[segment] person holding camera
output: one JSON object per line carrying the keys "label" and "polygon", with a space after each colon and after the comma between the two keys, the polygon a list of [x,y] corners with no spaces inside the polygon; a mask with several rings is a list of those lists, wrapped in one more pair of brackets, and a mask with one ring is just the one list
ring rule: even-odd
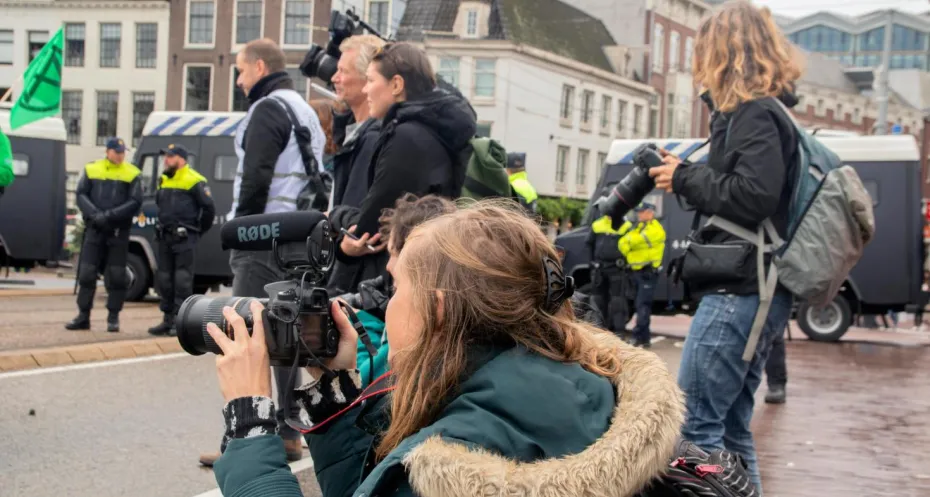
{"label": "person holding camera", "polygon": [[[474,494],[478,488],[493,488],[505,495],[633,495],[668,466],[684,415],[681,393],[659,356],[631,347],[612,335],[576,319],[569,301],[574,286],[564,275],[552,244],[515,203],[484,202],[427,221],[413,230],[390,267],[397,288],[386,312],[391,372],[362,392],[357,367],[357,333],[336,301],[331,312],[341,334],[338,355],[309,370],[315,380],[297,389],[318,481],[325,497],[360,495],[440,497]],[[224,352],[216,358],[220,387],[227,402],[224,412],[228,444],[214,471],[222,494],[241,496],[301,496],[297,480],[287,465],[273,417],[265,329],[257,318],[250,337],[242,318],[228,308],[224,313],[233,330],[229,337],[211,323],[207,330]],[[257,316],[264,309],[256,302],[250,310]]]}
{"label": "person holding camera", "polygon": [[[314,176],[323,171],[310,169],[322,167],[325,138],[318,117],[303,96],[294,90],[294,84],[286,71],[285,54],[272,39],[260,39],[248,43],[237,55],[236,64],[239,71],[238,85],[248,97],[251,106],[236,131],[234,143],[239,162],[233,189],[233,205],[227,220],[255,214],[295,212]],[[278,265],[272,251],[256,252],[231,250],[230,263],[233,274],[233,295],[239,297],[267,297],[264,285],[285,279],[286,274]],[[275,367],[274,371],[279,397],[279,425],[289,460],[299,460],[303,454],[298,432],[287,426],[286,419],[297,415],[299,408],[289,399],[294,386],[290,384],[289,368]],[[220,452],[201,454],[200,463],[211,467],[219,456]],[[309,143],[305,142],[305,133],[309,133]]]}
{"label": "person holding camera", "polygon": [[175,318],[182,303],[193,293],[195,249],[200,238],[213,226],[215,214],[215,207],[206,178],[192,168],[187,162],[189,151],[180,144],[169,144],[164,153],[164,171],[160,177],[156,198],[158,220],[156,226],[156,237],[158,241],[158,265],[157,272],[158,290],[161,298],[160,309],[164,315],[162,323],[147,330],[152,335],[174,335]]}
{"label": "person holding camera", "polygon": [[[790,118],[776,98],[790,106],[797,102],[791,91],[801,74],[797,51],[786,39],[768,11],[743,1],[724,4],[700,24],[695,47],[694,78],[707,92],[717,112],[712,120],[709,160],[706,167],[695,167],[666,152],[663,165],[649,169],[658,188],[681,196],[702,215],[717,216],[754,232],[767,219],[771,220],[779,236],[785,238],[792,179],[796,177],[798,137]],[[727,449],[744,457],[760,495],[763,489],[750,424],[754,406],[754,395],[761,382],[763,368],[776,335],[783,333],[791,313],[793,296],[780,285],[773,298],[754,354],[749,362],[742,359],[760,302],[755,245],[710,225],[702,229],[686,251],[680,274],[694,297],[701,299],[684,345],[678,381],[686,396],[688,415],[682,435],[704,449]],[[688,255],[697,244],[709,245],[702,263],[689,265]]]}
{"label": "person holding camera", "polygon": [[635,305],[636,321],[631,342],[634,346],[647,348],[651,347],[651,338],[650,321],[655,291],[665,250],[666,233],[661,223],[655,219],[655,205],[643,201],[635,210],[638,217],[638,223],[627,231],[619,240],[618,247],[632,274],[636,289]]}
{"label": "person holding camera", "polygon": [[65,325],[66,330],[90,330],[90,316],[99,274],[104,271],[107,294],[107,332],[119,332],[119,315],[124,304],[128,282],[126,267],[129,247],[129,237],[133,218],[138,214],[142,203],[141,171],[134,165],[125,161],[126,146],[121,138],[111,138],[106,145],[106,158],[86,165],[76,188],[76,201],[85,221],[85,229],[77,273],[79,288],[77,299],[79,315]]}
{"label": "person holding camera", "polygon": [[[381,121],[381,130],[366,174],[367,190],[358,208],[346,205],[334,207],[329,216],[336,231],[346,230],[351,236],[341,236],[336,256],[346,264],[356,263],[361,258],[370,257],[385,249],[378,231],[378,222],[382,209],[391,207],[405,192],[417,195],[435,194],[451,198],[459,197],[465,179],[466,153],[470,150],[469,140],[475,136],[477,126],[474,111],[464,97],[438,89],[436,76],[425,52],[410,43],[388,43],[376,52],[366,70],[367,82],[363,89],[368,101],[370,116]],[[379,254],[374,267],[376,274],[368,273],[357,276],[358,281],[379,275],[386,276],[386,254]]]}

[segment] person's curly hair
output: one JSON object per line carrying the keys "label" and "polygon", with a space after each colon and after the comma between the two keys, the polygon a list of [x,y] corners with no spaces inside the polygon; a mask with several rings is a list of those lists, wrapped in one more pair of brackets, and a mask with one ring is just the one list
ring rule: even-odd
{"label": "person's curly hair", "polygon": [[327,99],[315,99],[309,101],[309,105],[312,107],[319,117],[320,123],[326,137],[326,141],[324,153],[331,155],[336,153],[338,147],[334,142],[333,135],[334,113],[341,113],[346,112],[347,108],[343,103]]}
{"label": "person's curly hair", "polygon": [[392,245],[388,249],[398,254],[403,247],[409,234],[419,225],[431,219],[457,211],[457,207],[455,203],[448,199],[431,194],[421,197],[411,194],[407,194],[397,200],[394,208],[384,209],[379,219],[382,240],[389,240]]}

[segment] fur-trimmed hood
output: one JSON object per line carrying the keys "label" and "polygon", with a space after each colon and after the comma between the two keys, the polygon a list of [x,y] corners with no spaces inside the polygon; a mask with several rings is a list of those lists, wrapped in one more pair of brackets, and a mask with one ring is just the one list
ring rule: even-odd
{"label": "fur-trimmed hood", "polygon": [[[599,344],[618,356],[622,366],[621,372],[610,380],[617,393],[609,426],[591,445],[562,457],[540,459],[527,463],[499,455],[476,444],[465,443],[448,429],[440,429],[432,434],[421,432],[407,440],[393,453],[405,467],[411,487],[421,497],[515,496],[578,497],[632,496],[666,467],[671,456],[684,419],[683,395],[662,360],[653,353],[632,347],[607,332],[598,335]],[[559,409],[558,399],[544,399],[545,408],[536,411],[543,422],[551,415],[548,409]],[[561,403],[589,400],[580,387],[576,396]],[[493,413],[515,424],[523,424],[524,420],[509,418],[506,412]]]}

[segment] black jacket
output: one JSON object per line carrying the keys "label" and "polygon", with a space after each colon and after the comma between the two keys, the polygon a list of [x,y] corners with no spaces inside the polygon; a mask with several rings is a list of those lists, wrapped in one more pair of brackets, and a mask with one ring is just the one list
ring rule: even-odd
{"label": "black jacket", "polygon": [[[291,124],[286,111],[277,103],[271,100],[267,100],[260,103],[253,113],[243,136],[242,147],[245,152],[242,179],[239,194],[239,202],[235,213],[235,217],[264,213],[276,163],[280,155],[289,142],[291,133]],[[263,78],[249,91],[248,98],[253,106],[257,101],[278,89],[294,89],[293,81],[286,72],[277,72]]]}
{"label": "black jacket", "polygon": [[358,125],[351,137],[347,136],[347,127],[356,123],[354,116],[351,111],[344,114],[338,114],[334,115],[333,136],[334,141],[339,147],[333,158],[333,176],[334,180],[333,201],[333,206],[344,205],[355,207],[360,207],[368,191],[369,185],[368,172],[381,130],[381,122],[375,119],[369,119]]}
{"label": "black jacket", "polygon": [[[775,100],[764,98],[743,103],[735,111],[716,114],[711,123],[711,145],[707,167],[683,165],[677,168],[673,178],[673,191],[680,195],[705,216],[717,215],[754,231],[763,220],[770,217],[779,235],[785,237],[788,218],[788,211],[793,184],[787,178],[793,178],[797,160],[798,137],[792,122]],[[690,286],[692,296],[713,292],[744,294],[758,294],[756,271],[752,270],[750,278],[702,287]],[[712,228],[705,228],[701,233],[702,241],[709,243],[720,243],[738,238],[726,232]],[[797,104],[797,100],[792,94],[785,94],[781,99],[789,108]]]}
{"label": "black jacket", "polygon": [[[334,207],[329,217],[336,231],[357,224],[356,234],[377,233],[380,225],[379,220],[383,209],[393,207],[398,199],[407,192],[417,195],[436,194],[452,198],[460,197],[467,162],[463,160],[470,139],[476,135],[476,118],[473,109],[463,97],[438,90],[425,98],[399,103],[391,107],[382,122],[381,129],[368,170],[368,190],[358,209],[347,206]],[[387,252],[370,256],[375,260],[356,277],[356,282],[386,274]],[[337,256],[346,263],[354,261],[337,250]]]}
{"label": "black jacket", "polygon": [[181,226],[202,234],[207,232],[213,226],[215,215],[215,206],[206,179],[200,174],[189,166],[185,166],[171,173],[165,172],[159,179],[159,186],[156,196],[156,202],[158,209],[158,220],[160,225],[165,228]]}
{"label": "black jacket", "polygon": [[130,163],[112,164],[106,158],[86,165],[76,188],[76,201],[86,223],[98,213],[104,213],[105,224],[93,227],[99,230],[127,229],[131,226],[133,218],[139,213],[142,202],[141,175],[139,169]]}

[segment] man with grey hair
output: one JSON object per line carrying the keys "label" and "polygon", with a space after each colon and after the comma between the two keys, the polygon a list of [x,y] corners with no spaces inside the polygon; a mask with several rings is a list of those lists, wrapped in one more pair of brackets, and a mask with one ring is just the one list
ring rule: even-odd
{"label": "man with grey hair", "polygon": [[[326,139],[318,117],[305,98],[294,90],[294,83],[286,71],[285,54],[275,42],[269,39],[259,39],[248,43],[237,55],[236,64],[240,74],[236,82],[251,103],[246,116],[239,124],[233,143],[239,162],[233,189],[233,204],[226,220],[257,214],[291,212],[311,207],[298,204],[314,184],[310,178],[318,178],[323,169],[322,155]],[[264,285],[286,279],[286,274],[278,267],[273,252],[249,252],[232,250],[230,260],[233,276],[233,295],[240,297],[267,297]],[[290,368],[275,368],[274,373],[278,397],[278,431],[283,440],[288,460],[299,460],[303,456],[300,434],[285,423],[287,418],[299,418],[299,408],[292,400],[293,385],[289,380]],[[220,453],[201,454],[200,463],[211,467]],[[301,138],[308,135],[312,157],[302,152]],[[314,192],[323,196],[327,192]]]}
{"label": "man with grey hair", "polygon": [[[370,61],[386,43],[375,35],[356,35],[344,40],[340,46],[341,55],[332,81],[336,94],[351,110],[343,114],[334,116],[333,139],[338,148],[333,161],[334,183],[330,215],[337,217],[348,211],[342,207],[359,207],[368,192],[368,174],[371,161],[381,129],[381,122],[370,117],[367,97],[363,90],[367,82],[366,73]],[[340,292],[355,292],[360,281],[378,277],[378,268],[386,266],[386,253],[377,253],[363,256],[354,261],[337,260],[328,285],[332,290]]]}

